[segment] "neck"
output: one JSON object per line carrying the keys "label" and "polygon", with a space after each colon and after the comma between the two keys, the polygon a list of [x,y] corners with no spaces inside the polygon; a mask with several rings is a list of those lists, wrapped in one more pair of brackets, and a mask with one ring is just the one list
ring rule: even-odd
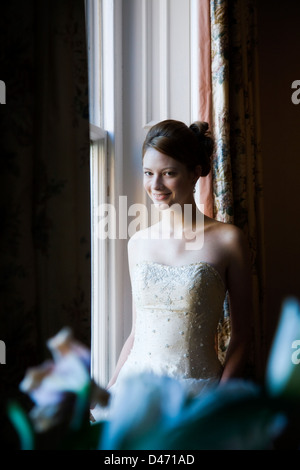
{"label": "neck", "polygon": [[169,231],[170,234],[172,234],[176,231],[183,233],[187,231],[196,230],[199,224],[199,216],[204,216],[199,210],[193,198],[193,201],[184,205],[174,204],[168,208],[160,211],[161,221],[163,231]]}

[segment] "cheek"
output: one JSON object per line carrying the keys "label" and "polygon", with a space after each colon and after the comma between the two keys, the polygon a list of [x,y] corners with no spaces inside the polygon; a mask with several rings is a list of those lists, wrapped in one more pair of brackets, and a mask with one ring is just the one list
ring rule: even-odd
{"label": "cheek", "polygon": [[149,192],[150,186],[150,184],[148,180],[144,178],[143,182],[143,186],[146,191]]}
{"label": "cheek", "polygon": [[189,189],[190,185],[188,184],[186,179],[179,179],[174,186],[174,190],[175,188],[177,192],[185,192]]}

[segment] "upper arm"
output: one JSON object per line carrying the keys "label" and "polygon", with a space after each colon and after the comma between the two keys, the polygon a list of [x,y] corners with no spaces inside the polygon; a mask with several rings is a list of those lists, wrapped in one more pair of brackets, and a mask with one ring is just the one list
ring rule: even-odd
{"label": "upper arm", "polygon": [[[127,248],[128,254],[128,264],[129,268],[130,280],[132,279],[132,271],[134,264],[136,260],[134,255],[135,253],[134,244],[135,244],[133,239],[131,238],[128,242]],[[132,300],[132,326],[130,335],[134,337],[135,332],[136,314],[136,309],[133,297]]]}
{"label": "upper arm", "polygon": [[233,337],[247,337],[251,334],[252,328],[252,284],[251,273],[250,252],[246,238],[242,231],[238,228],[232,226],[227,248],[229,256],[227,272],[227,280],[232,331]]}

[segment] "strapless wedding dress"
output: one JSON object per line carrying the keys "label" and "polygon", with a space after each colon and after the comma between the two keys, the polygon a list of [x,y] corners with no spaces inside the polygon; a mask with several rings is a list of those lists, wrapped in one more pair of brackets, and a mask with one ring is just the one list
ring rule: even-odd
{"label": "strapless wedding dress", "polygon": [[201,262],[180,266],[171,266],[149,261],[142,261],[135,266],[132,273],[132,291],[136,309],[136,321],[134,345],[120,373],[116,384],[131,375],[146,372],[151,372],[158,375],[166,375],[181,381],[194,393],[198,393],[208,386],[219,381],[222,371],[222,366],[218,358],[215,342],[218,324],[223,312],[223,307],[226,291],[223,281],[218,271],[211,265],[205,262]]}

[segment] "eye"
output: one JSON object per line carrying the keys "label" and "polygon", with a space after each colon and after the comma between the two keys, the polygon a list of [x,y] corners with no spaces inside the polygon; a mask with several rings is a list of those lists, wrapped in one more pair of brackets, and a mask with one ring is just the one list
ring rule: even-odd
{"label": "eye", "polygon": [[176,175],[177,174],[173,171],[167,171],[163,174],[165,175],[168,176],[172,176],[171,177]]}
{"label": "eye", "polygon": [[144,171],[144,175],[146,176],[150,176],[153,174],[149,171]]}

